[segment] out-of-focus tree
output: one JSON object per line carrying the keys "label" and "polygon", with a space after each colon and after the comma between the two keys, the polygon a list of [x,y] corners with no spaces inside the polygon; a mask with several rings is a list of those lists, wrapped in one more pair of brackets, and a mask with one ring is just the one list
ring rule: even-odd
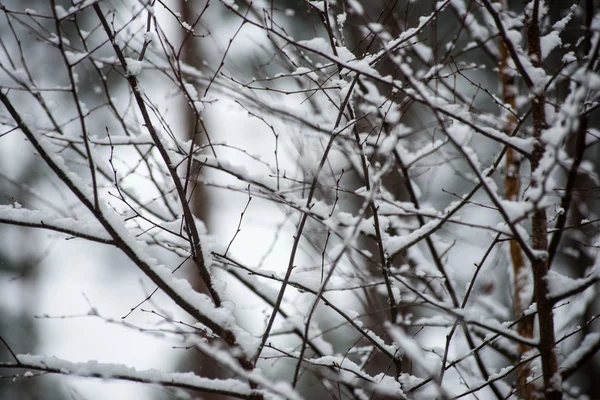
{"label": "out-of-focus tree", "polygon": [[[202,393],[243,398],[449,398],[577,398],[595,393],[587,372],[597,370],[599,304],[595,296],[598,279],[597,129],[595,125],[599,91],[600,16],[592,0],[569,4],[532,0],[522,4],[490,0],[401,1],[187,2],[180,11],[161,1],[140,1],[130,8],[91,0],[42,12],[2,6],[6,18],[22,26],[13,36],[33,35],[63,60],[43,87],[29,76],[25,64],[29,49],[19,46],[17,62],[3,64],[4,77],[0,93],[2,141],[24,138],[70,204],[69,209],[24,206],[11,200],[0,208],[3,223],[50,230],[58,236],[98,242],[124,255],[156,289],[128,314],[148,312],[162,322],[159,328],[124,323],[143,334],[158,334],[204,360],[194,374],[138,370],[111,364],[77,363],[41,356],[16,354],[7,340],[10,355],[0,366],[79,376],[127,380],[157,385],[181,395]],[[114,97],[106,83],[108,76],[129,86],[127,95]],[[220,207],[198,210],[198,190],[219,200]],[[97,86],[98,98],[82,101],[83,86]],[[227,238],[211,234],[233,221],[234,233]],[[65,93],[59,110],[47,106],[56,92]],[[79,79],[88,69],[97,71],[96,84]],[[85,29],[77,24],[79,18],[94,22]],[[191,286],[190,268],[201,284]],[[214,365],[227,375],[215,378]],[[105,319],[93,306],[90,315]],[[211,220],[208,231],[199,217]],[[75,29],[77,42],[65,34]],[[36,21],[53,21],[51,29]],[[227,19],[211,19],[218,12]]]}
{"label": "out-of-focus tree", "polygon": [[[211,34],[205,21],[221,17],[213,13],[221,11],[213,7],[209,9],[209,3],[205,1],[191,1],[179,0],[180,20],[189,24],[189,29],[176,29],[182,35],[179,44],[173,47],[177,54],[173,58],[183,63],[175,67],[178,71],[177,75],[185,83],[185,74],[181,68],[190,65],[205,73],[209,73],[218,67],[218,61],[211,57],[206,45],[207,41],[212,49],[216,45],[207,39]],[[184,136],[195,149],[207,148],[212,140],[218,140],[218,137],[212,139],[204,120],[205,116],[196,108],[192,99],[184,93],[181,110]],[[188,371],[193,371],[209,378],[218,378],[227,377],[226,370],[215,364],[211,357],[191,348],[183,357],[178,368]],[[209,230],[212,226],[211,215],[211,198],[210,193],[205,186],[194,179],[190,183],[190,203],[193,214],[198,218],[203,221]],[[205,285],[200,278],[195,269],[191,266],[189,279],[192,287],[201,292],[206,292]],[[206,393],[202,396],[208,400],[220,398],[219,394]],[[200,167],[196,164],[190,174],[197,177],[200,172]],[[197,91],[207,90],[204,86],[197,86]]]}
{"label": "out-of-focus tree", "polygon": [[[0,302],[0,336],[17,351],[25,353],[40,353],[40,343],[44,335],[35,321],[34,311],[37,307],[41,287],[39,265],[53,249],[56,240],[44,240],[48,232],[33,232],[27,227],[0,224],[0,235],[4,238],[0,245],[0,291],[2,298]],[[18,72],[20,79],[56,82],[48,69],[37,68],[40,63],[54,64],[59,62],[58,53],[46,52],[45,45],[33,35],[23,35],[25,26],[34,22],[39,29],[52,30],[56,22],[52,18],[35,20],[23,14],[18,18],[13,18],[3,13],[0,25],[0,85],[7,85],[17,91],[24,89],[21,85],[13,86],[15,76],[10,74]],[[4,140],[0,152],[0,194],[2,204],[18,204],[26,208],[53,207],[38,190],[43,185],[46,178],[41,161],[30,151],[23,152],[17,142],[23,142],[20,138],[13,136]],[[69,389],[55,379],[40,378],[44,372],[30,372],[24,380],[22,370],[6,370],[0,382],[0,399],[45,399],[47,393],[52,393],[52,398],[58,400],[67,398]],[[36,9],[44,14],[50,11],[49,5],[29,0],[16,2],[3,0],[0,4],[1,10],[19,7],[24,10]],[[63,32],[71,38],[81,32],[71,27]],[[57,112],[57,103],[50,100],[47,104],[52,112]],[[5,346],[2,351],[3,356],[11,357]],[[88,95],[89,91],[84,84],[83,95]],[[36,118],[33,114],[26,113],[28,118]],[[85,21],[80,19],[79,23],[85,25]]]}

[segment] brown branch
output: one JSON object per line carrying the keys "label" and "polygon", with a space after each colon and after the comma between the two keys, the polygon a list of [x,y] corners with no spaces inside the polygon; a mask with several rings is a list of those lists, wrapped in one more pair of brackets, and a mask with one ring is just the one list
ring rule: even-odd
{"label": "brown branch", "polygon": [[[563,211],[558,217],[554,229],[557,229],[552,236],[549,247],[549,259],[548,264],[550,268],[557,252],[564,228],[566,224],[573,196],[573,191],[577,180],[579,167],[582,161],[586,146],[585,140],[589,123],[588,114],[582,113],[579,118],[579,128],[576,134],[573,161],[567,177],[567,182],[565,186],[565,193],[561,201],[561,207]],[[584,55],[590,52],[592,31],[591,25],[594,14],[594,1],[590,0],[586,2],[586,19],[587,31],[583,43],[582,43]],[[597,47],[589,57],[587,67],[588,71],[591,70],[597,56]]]}
{"label": "brown branch", "polygon": [[140,112],[144,121],[145,125],[165,163],[176,189],[184,215],[184,218],[190,239],[189,241],[192,249],[192,258],[199,270],[200,275],[206,286],[216,306],[220,308],[221,302],[219,295],[212,286],[212,279],[207,267],[204,262],[200,240],[194,217],[188,203],[186,194],[180,178],[177,172],[177,168],[171,161],[166,148],[163,144],[161,139],[152,122],[136,77],[128,72],[128,66],[122,51],[116,42],[115,36],[98,4],[95,3],[93,7],[99,20],[109,39],[115,53],[125,71],[126,78],[130,86]]}
{"label": "brown branch", "polygon": [[[0,100],[4,105],[21,130],[32,144],[39,155],[49,167],[77,198],[95,217],[113,239],[116,246],[154,283],[170,298],[180,307],[201,323],[205,325],[218,335],[230,346],[234,347],[238,346],[235,334],[230,330],[225,328],[206,316],[192,304],[187,301],[160,276],[155,269],[139,256],[136,251],[127,242],[105,216],[72,180],[70,176],[45,149],[38,139],[24,122],[21,116],[6,95],[0,91]],[[252,369],[252,364],[244,353],[238,355],[238,360],[245,369]]]}
{"label": "brown branch", "polygon": [[502,39],[506,47],[506,49],[510,55],[520,75],[526,84],[529,89],[533,88],[534,84],[531,78],[524,67],[514,46],[512,42],[509,38],[506,30],[499,14],[494,8],[490,2],[490,0],[481,0],[485,7],[492,17]]}
{"label": "brown branch", "polygon": [[[553,313],[546,278],[548,271],[548,252],[547,218],[545,209],[539,208],[536,202],[531,224],[533,249],[537,251],[532,263],[534,283],[534,294],[537,305],[539,330],[539,350],[542,362],[542,370],[544,385],[544,397],[549,400],[561,400],[560,375],[557,374],[558,368],[557,358],[555,350],[555,338]],[[545,152],[545,147],[541,139],[542,134],[546,127],[545,100],[545,92],[534,90],[532,104],[532,115],[533,135],[535,142],[531,160],[531,177],[530,184],[533,189],[542,187],[544,182],[539,182],[536,173]],[[534,0],[531,12],[526,18],[528,50],[533,67],[540,67],[542,61],[539,20],[540,16],[540,0]]]}
{"label": "brown branch", "polygon": [[[517,83],[513,71],[509,66],[510,54],[505,40],[499,40],[500,55],[499,64],[499,73],[502,86],[502,94],[504,103],[510,106],[512,110],[506,113],[506,125],[505,132],[510,135],[514,131],[518,121],[515,114],[516,108]],[[517,241],[510,240],[509,245],[513,277],[513,316],[518,319],[528,307],[532,300],[523,298],[529,279],[529,275],[521,249]],[[506,156],[505,196],[508,201],[518,201],[520,186],[519,178],[520,162],[520,155],[516,154],[512,149],[508,147]],[[521,388],[520,395],[526,400],[534,400],[534,385],[528,384],[528,378],[531,373],[530,364],[521,362],[517,367],[517,387]],[[533,338],[533,315],[524,315],[517,324],[517,331],[521,337]],[[519,342],[518,347],[519,358],[523,357],[531,348]],[[505,1],[498,1],[503,8],[507,7]]]}

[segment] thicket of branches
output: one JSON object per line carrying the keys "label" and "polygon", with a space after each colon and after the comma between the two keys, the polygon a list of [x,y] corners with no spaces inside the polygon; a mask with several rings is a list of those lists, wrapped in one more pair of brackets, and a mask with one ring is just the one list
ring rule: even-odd
{"label": "thicket of branches", "polygon": [[[140,0],[132,6],[108,1],[84,0],[65,6],[51,1],[36,10],[1,1],[0,146],[26,146],[53,182],[22,188],[24,198],[1,199],[0,223],[53,231],[59,238],[97,242],[123,254],[156,289],[142,305],[128,304],[134,314],[149,306],[162,319],[161,334],[222,367],[228,376],[213,379],[193,374],[135,370],[121,365],[71,362],[45,356],[18,354],[7,340],[0,366],[9,375],[30,371],[141,382],[170,388],[181,395],[215,394],[243,398],[406,398],[585,398],[596,390],[588,380],[598,368],[598,255],[598,107],[600,19],[593,0],[569,2],[469,0],[415,1],[244,1],[197,2],[188,21],[167,1]],[[194,214],[193,194],[201,189],[217,197],[229,215],[237,215],[237,230],[225,240],[212,234]],[[207,46],[205,65],[188,65],[182,53],[187,46]],[[173,110],[181,106],[193,115],[193,138],[185,136]],[[243,234],[252,224],[271,223],[268,238]],[[240,131],[247,138],[235,144],[222,131]],[[162,307],[183,311],[181,320],[159,312]],[[266,216],[263,222],[244,218],[255,209]],[[260,155],[244,146],[260,137]],[[151,303],[155,292],[167,296],[168,304]],[[243,300],[260,304],[259,311],[241,308]],[[247,124],[231,117],[244,111]],[[217,225],[222,215],[207,209]],[[203,282],[192,289],[190,274]],[[105,318],[92,306],[90,316]],[[233,295],[224,282],[239,288]]]}

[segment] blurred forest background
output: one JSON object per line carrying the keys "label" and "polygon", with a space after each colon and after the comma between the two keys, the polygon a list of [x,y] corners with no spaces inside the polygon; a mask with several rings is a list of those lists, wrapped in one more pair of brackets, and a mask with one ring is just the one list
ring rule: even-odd
{"label": "blurred forest background", "polygon": [[[121,320],[154,290],[116,249],[29,228],[0,223],[0,334],[17,353],[48,354],[76,361],[92,359],[126,364],[142,369],[193,371],[204,377],[228,377],[230,372],[202,353],[162,339],[161,299],[158,295],[140,309]],[[172,132],[182,140],[190,140],[205,151],[209,132],[221,158],[238,159],[249,153],[272,158],[274,140],[279,140],[279,170],[286,171],[290,180],[301,180],[311,162],[318,162],[324,143],[295,128],[284,130],[285,122],[266,121],[247,111],[235,97],[228,102],[226,89],[220,92],[219,101],[204,110],[201,121],[184,96],[167,89],[172,83],[157,71],[144,71],[144,89],[149,97],[164,96],[161,110]],[[213,77],[217,72],[255,86],[274,87],[269,79],[282,71],[280,61],[273,62],[266,39],[247,25],[220,3],[201,0],[164,0],[153,3],[160,27],[175,47],[181,46],[180,60]],[[229,253],[248,264],[282,272],[294,231],[289,226],[292,212],[265,199],[248,200],[249,192],[225,190],[232,179],[219,176],[219,171],[201,171],[220,185],[193,184],[191,202],[193,211],[219,243],[229,243],[243,223]],[[12,59],[24,63],[42,88],[64,86],[64,77],[56,74],[63,62],[61,54],[32,32],[41,32],[52,38],[56,29],[54,20],[27,16],[32,10],[41,15],[52,15],[57,6],[67,10],[74,4],[68,1],[0,0],[0,89],[14,88]],[[456,59],[448,56],[446,46],[453,37],[474,27],[459,18],[452,18],[458,7],[451,9],[419,33],[414,58],[428,56],[418,51],[418,41],[423,41],[451,78],[439,80],[439,85],[458,85],[474,109],[492,112],[497,106],[492,96],[502,97],[495,52],[482,42]],[[3,126],[0,150],[0,192],[2,205],[17,202],[25,208],[69,209],[69,202],[42,161],[31,150],[22,136],[9,134]],[[176,399],[178,391],[164,387],[46,375],[14,379],[5,369],[0,380],[0,399]],[[346,47],[359,55],[370,51],[364,19],[382,25],[393,38],[418,23],[418,18],[434,11],[437,1],[373,0],[359,2],[365,15],[348,14],[343,26]],[[498,222],[492,211],[481,208],[461,214],[465,224],[446,225],[435,235],[447,252],[441,255],[461,291],[470,283],[473,264],[478,263],[489,245],[490,236],[467,225],[493,226]],[[420,188],[420,205],[441,211],[470,189],[472,180],[456,151],[440,152],[414,168],[412,176]],[[86,118],[88,130],[102,136],[106,132],[127,129],[112,118],[113,110],[105,106],[105,94],[109,93],[119,111],[132,107],[126,81],[117,72],[108,72],[105,79],[89,64],[78,69],[79,99],[94,111]],[[584,277],[598,262],[593,239],[599,236],[598,223],[589,223],[565,231],[554,265],[558,272],[574,279]],[[513,300],[509,252],[507,247],[493,251],[476,288],[481,308],[511,310]],[[599,148],[589,145],[577,185],[583,189],[573,196],[568,226],[597,218],[600,213],[598,198]],[[318,12],[306,1],[254,2],[279,11],[278,20],[297,41],[328,36]],[[243,284],[232,279],[224,268],[215,274],[227,284],[228,299],[236,303],[238,323],[258,337],[269,315],[260,299],[253,299]],[[361,174],[342,161],[341,151],[327,168],[339,173],[339,165],[345,165],[344,173],[328,175],[329,183],[345,188],[347,192],[320,191],[316,196],[321,200],[339,203],[339,209],[356,215],[362,204],[352,193],[364,185]],[[403,123],[417,133],[403,144],[414,148],[441,139],[438,123],[426,106],[409,104],[398,98]],[[346,296],[343,302],[361,310],[361,322],[378,335],[386,334],[381,314],[389,314],[386,293],[379,287],[365,287],[360,296]],[[316,317],[326,340],[336,349],[352,348],[359,339],[350,327],[340,327],[344,322],[321,309]],[[600,399],[600,358],[595,356],[578,370],[574,382],[589,399]],[[330,239],[318,224],[309,221],[301,258],[307,264],[319,267],[323,243]],[[61,24],[62,34],[73,43],[81,43],[81,32],[93,34],[101,29],[93,13],[80,13],[71,24]],[[600,301],[592,290],[578,295],[581,306],[564,309],[582,314],[561,320],[586,322],[600,314]],[[405,328],[429,348],[444,348],[448,327],[429,327],[423,331],[414,327]],[[558,22],[573,5],[594,14],[594,1],[548,1],[547,21]],[[491,164],[499,152],[497,143],[476,135],[471,143],[483,165]],[[383,177],[385,190],[402,201],[413,201],[399,171]],[[584,30],[578,23],[589,17],[582,14],[561,36],[563,49],[577,49]],[[113,19],[126,18],[144,9],[139,3],[110,1],[100,5],[116,10]],[[414,319],[430,317],[436,313],[407,301],[399,303],[400,314]],[[11,95],[31,122],[44,123],[28,106],[30,93],[11,91]],[[274,358],[265,361],[274,376],[288,377],[296,364]],[[71,96],[67,91],[52,94],[50,114],[62,115]],[[307,376],[298,389],[306,395],[327,393]],[[181,269],[199,291],[207,290],[199,277],[187,263]],[[563,52],[555,52],[545,60],[546,70],[560,70]],[[354,267],[369,276],[375,275],[376,262],[356,261]],[[378,67],[381,76],[399,74],[393,62],[384,60]],[[505,5],[515,16],[525,12],[522,1],[507,1]],[[449,73],[457,62],[474,66],[460,77]],[[591,133],[599,133],[597,112],[590,112],[587,123]],[[304,110],[321,106],[309,95],[297,107]],[[418,255],[401,253],[399,264],[419,263]],[[572,156],[577,150],[576,138],[567,140],[563,151]],[[362,238],[362,246],[374,255],[379,252],[375,242]],[[370,370],[386,370],[387,359],[373,359]],[[587,325],[578,336],[599,330],[598,321]],[[153,255],[167,263],[177,259],[157,250]],[[383,97],[396,98],[391,89],[378,85]],[[490,356],[489,364],[499,368],[505,361]],[[486,194],[473,196],[473,204],[485,203]],[[282,326],[276,335],[285,344],[287,332]],[[360,119],[361,130],[369,131],[369,119]],[[561,349],[566,355],[577,347],[566,343]],[[346,3],[329,1],[330,6],[342,10]],[[202,93],[209,84],[206,80],[195,86]],[[555,92],[568,92],[567,79]],[[277,90],[292,90],[293,84],[283,84]],[[97,57],[111,57],[109,50],[100,53]],[[259,96],[278,97],[267,90]],[[10,358],[9,352],[1,349],[2,358]],[[207,394],[202,398],[224,398]],[[131,151],[132,161],[140,156]],[[307,302],[299,293],[299,303]],[[89,315],[93,307],[99,315]],[[408,358],[403,368],[411,368]],[[193,36],[186,28],[193,26]]]}

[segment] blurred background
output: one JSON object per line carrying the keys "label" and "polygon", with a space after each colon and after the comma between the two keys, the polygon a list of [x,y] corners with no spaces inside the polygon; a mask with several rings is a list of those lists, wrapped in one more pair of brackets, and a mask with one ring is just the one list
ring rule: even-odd
{"label": "blurred background", "polygon": [[[140,307],[136,307],[155,289],[118,250],[78,239],[66,240],[64,235],[0,224],[0,334],[17,353],[46,354],[76,362],[91,360],[166,371],[197,371],[201,376],[218,377],[229,376],[214,361],[193,350],[183,348],[178,339],[161,331],[172,326],[166,319],[186,318],[159,292]],[[226,88],[214,87],[216,102],[207,104],[200,122],[186,100],[160,71],[145,67],[140,78],[149,99],[161,99],[159,110],[175,136],[206,147],[208,134],[220,158],[233,160],[241,165],[258,165],[249,154],[277,164],[288,179],[304,181],[307,172],[318,162],[324,143],[282,119],[262,120],[249,113]],[[273,62],[265,33],[242,23],[218,2],[175,0],[155,3],[154,9],[162,31],[175,47],[181,46],[181,60],[206,74],[195,88],[202,94],[216,69],[247,83],[255,77],[272,77],[283,70],[279,60]],[[227,190],[238,181],[217,171],[202,171],[191,200],[195,214],[203,221],[214,242],[226,246],[235,237],[228,254],[267,271],[285,271],[295,226],[290,210],[258,197],[251,198],[243,190]],[[0,85],[15,86],[7,71],[15,68],[6,54],[26,53],[26,64],[40,87],[59,87],[67,82],[56,70],[63,62],[59,53],[31,30],[52,36],[55,29],[53,20],[27,17],[28,12],[52,16],[52,3],[40,0],[1,0],[2,7],[23,12],[14,18],[1,15]],[[23,207],[68,212],[72,201],[21,135],[5,134],[0,139],[0,194],[2,204],[20,203]],[[5,370],[0,381],[0,399],[174,399],[179,395],[175,390],[141,384],[57,376],[39,376],[15,379]],[[442,209],[468,190],[471,181],[460,172],[464,165],[450,149],[426,160],[413,170],[422,205]],[[490,242],[490,235],[463,225],[444,227],[437,235],[440,247],[450,249],[445,257],[448,272],[460,288],[466,286],[472,274],[471,266],[480,260]],[[121,76],[109,72],[103,82],[91,66],[78,68],[79,95],[89,110],[104,102],[104,93],[108,92],[120,111],[131,107],[129,90]],[[414,19],[432,9],[434,2],[372,0],[361,2],[368,19],[382,23],[394,35],[417,23]],[[216,277],[226,285],[227,299],[236,304],[238,323],[259,337],[269,315],[268,307],[224,271],[215,270]],[[557,263],[559,272],[579,278],[596,262],[596,249],[584,245],[599,232],[593,225],[569,231]],[[493,252],[477,291],[482,300],[511,309],[509,258],[505,247]],[[300,41],[325,35],[318,17],[305,2],[278,0],[272,3],[282,24],[290,28],[289,34]],[[341,294],[337,297],[361,314],[364,324],[377,333],[384,332],[379,315],[387,310],[385,292],[373,288],[359,297]],[[403,143],[409,149],[441,138],[431,114],[415,105],[403,114],[403,122],[419,133]],[[343,320],[321,310],[317,318],[324,337],[336,349],[346,349],[360,338],[350,328],[345,336]],[[329,237],[319,225],[309,225],[298,262],[311,274],[319,267],[323,241]],[[470,78],[493,91],[499,91],[496,67],[482,48],[465,55],[463,61],[489,67],[475,70]],[[363,186],[360,175],[353,172],[349,162],[341,152],[334,155],[326,178],[333,184],[337,181],[351,192]],[[436,44],[434,53],[443,54],[448,38],[460,29],[459,20],[446,16],[417,38]],[[286,96],[264,92],[305,117],[328,105],[303,94]],[[121,128],[107,107],[95,110],[87,120],[90,134],[104,138],[106,129],[117,133]],[[600,373],[598,356],[582,369],[577,380],[590,399],[600,399],[600,388],[595,382]],[[78,14],[77,24],[65,25],[64,35],[76,43],[82,31],[103,37],[93,13]],[[344,26],[347,47],[359,55],[365,50],[363,27],[350,12]],[[596,216],[598,207],[597,195],[593,192],[575,198],[573,220]],[[30,105],[29,93],[10,92],[30,122],[40,127],[49,126],[49,120]],[[58,91],[44,94],[58,119],[72,117],[70,94]],[[460,78],[452,83],[464,86],[463,94],[483,111],[495,106],[477,87]],[[121,23],[144,9],[139,3],[110,1],[102,5],[116,10],[114,17]],[[489,165],[498,152],[497,143],[475,137],[472,144],[482,164]],[[444,348],[446,329],[428,328],[415,337],[428,348]],[[461,213],[462,221],[493,225],[499,221],[497,214],[481,210]],[[600,302],[588,291],[577,300],[584,304],[582,322],[600,313]],[[581,179],[595,186],[599,155],[597,145],[586,153],[589,174]],[[273,375],[288,376],[294,364],[274,357],[263,362]],[[399,199],[410,199],[398,176],[388,176],[385,188]],[[354,196],[340,192],[340,209],[356,213],[361,204]],[[401,305],[403,314],[416,317],[433,315],[406,302]],[[311,297],[291,290],[296,301],[291,301],[299,310],[310,306]],[[297,345],[283,326],[276,329],[274,340]],[[567,6],[551,3],[548,13],[553,21],[562,17]],[[156,189],[132,176],[130,183],[145,195]],[[300,390],[313,395],[322,389],[307,377]],[[152,255],[171,266],[178,258],[158,250]],[[145,17],[127,27],[143,36]],[[124,168],[137,159],[122,153],[116,162]],[[198,279],[192,267],[184,264],[179,275]],[[352,267],[371,271],[376,263],[361,261]],[[508,3],[515,14],[523,11],[520,0]],[[410,264],[420,254],[403,254],[402,263]],[[381,68],[382,75],[395,73],[392,63]],[[363,246],[376,255],[375,244],[364,241]],[[565,38],[575,43],[580,32],[576,30]],[[59,0],[55,5],[68,10],[72,3]],[[194,36],[185,31],[185,24],[193,26]],[[295,88],[293,83],[283,83],[278,88]],[[0,352],[4,359],[10,356],[4,347]],[[591,324],[587,331],[598,330],[598,324]],[[472,200],[485,203],[484,194]],[[151,46],[166,46],[155,39]],[[77,123],[66,128],[76,133]],[[111,187],[102,192],[110,199]],[[203,291],[199,279],[194,286]],[[497,359],[498,368],[506,361]],[[323,192],[321,200],[332,194]]]}

